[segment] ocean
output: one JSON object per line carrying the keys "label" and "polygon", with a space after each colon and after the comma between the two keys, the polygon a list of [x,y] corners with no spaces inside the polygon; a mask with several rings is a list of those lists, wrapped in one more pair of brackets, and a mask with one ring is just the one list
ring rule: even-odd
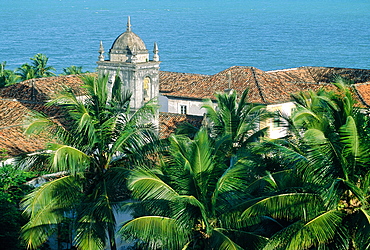
{"label": "ocean", "polygon": [[116,37],[126,30],[127,16],[131,16],[132,30],[143,39],[149,51],[153,51],[153,43],[158,42],[161,65],[161,70],[205,74],[213,74],[235,65],[256,67],[263,70],[275,70],[303,66],[322,66],[370,69],[370,0],[354,0],[350,1],[338,0],[305,1],[297,0],[215,0],[211,1],[203,0],[137,0],[133,1],[111,0],[0,0],[0,62],[7,61],[7,69],[14,69],[27,62],[37,53],[45,53],[49,58],[49,65],[54,66],[59,74],[63,68],[73,65],[82,66],[84,70],[95,71],[100,39],[108,52]]}

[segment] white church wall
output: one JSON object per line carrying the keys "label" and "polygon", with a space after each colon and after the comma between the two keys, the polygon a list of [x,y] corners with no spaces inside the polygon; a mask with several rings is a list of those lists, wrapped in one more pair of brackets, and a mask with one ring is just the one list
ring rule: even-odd
{"label": "white church wall", "polygon": [[168,100],[167,107],[167,112],[172,113],[185,114],[199,116],[203,116],[206,111],[203,107],[202,109],[203,102],[200,100],[193,100],[185,99],[171,98],[171,97],[166,99]]}
{"label": "white church wall", "polygon": [[158,102],[160,107],[159,108],[159,112],[168,112],[168,98],[166,96],[160,95],[159,94]]}
{"label": "white church wall", "polygon": [[[277,117],[269,119],[268,124],[267,124],[269,128],[268,131],[269,137],[273,139],[281,138],[285,136],[287,132],[287,128],[283,126],[286,125],[284,121]],[[279,112],[284,115],[290,117],[292,113],[292,112],[296,106],[293,102],[288,102],[286,103],[285,103],[269,105],[266,107],[267,111],[274,112]]]}

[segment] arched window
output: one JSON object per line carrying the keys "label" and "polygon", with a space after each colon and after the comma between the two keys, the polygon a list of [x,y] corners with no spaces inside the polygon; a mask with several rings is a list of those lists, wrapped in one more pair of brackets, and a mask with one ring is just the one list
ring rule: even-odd
{"label": "arched window", "polygon": [[143,85],[143,100],[146,102],[150,100],[151,98],[151,81],[150,76],[149,78],[148,76],[144,78]]}

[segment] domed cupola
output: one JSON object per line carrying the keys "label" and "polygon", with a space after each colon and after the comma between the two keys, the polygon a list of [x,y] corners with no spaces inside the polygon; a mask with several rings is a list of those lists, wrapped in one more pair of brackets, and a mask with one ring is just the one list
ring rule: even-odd
{"label": "domed cupola", "polygon": [[122,89],[129,90],[132,94],[130,104],[131,110],[137,110],[150,100],[159,96],[159,72],[160,66],[158,45],[154,42],[153,55],[152,61],[149,58],[149,53],[143,41],[136,34],[131,31],[131,26],[130,19],[128,16],[127,26],[127,30],[116,38],[109,52],[110,58],[105,60],[103,43],[101,41],[98,52],[99,54],[97,63],[98,67],[97,70],[99,75],[104,75],[109,77],[108,83],[108,90],[112,93],[114,84],[113,84],[117,76],[119,77],[122,82]]}
{"label": "domed cupola", "polygon": [[110,50],[110,61],[134,63],[147,62],[149,61],[149,54],[144,43],[140,37],[131,31],[130,17],[128,17],[127,26],[127,30],[118,37],[117,37],[112,46]]}

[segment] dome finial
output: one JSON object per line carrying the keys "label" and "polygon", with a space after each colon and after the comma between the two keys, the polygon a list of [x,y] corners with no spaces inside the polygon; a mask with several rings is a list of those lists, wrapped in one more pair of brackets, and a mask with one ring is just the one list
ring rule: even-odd
{"label": "dome finial", "polygon": [[128,16],[127,23],[127,31],[131,31],[131,27],[130,16]]}
{"label": "dome finial", "polygon": [[99,61],[104,61],[104,51],[105,53],[102,41],[100,41],[100,47],[98,53],[99,51],[99,58],[98,56]]}
{"label": "dome finial", "polygon": [[159,51],[158,50],[158,46],[156,42],[154,42],[154,46],[153,53],[154,53],[153,57],[153,61],[159,61],[159,57],[158,53]]}

